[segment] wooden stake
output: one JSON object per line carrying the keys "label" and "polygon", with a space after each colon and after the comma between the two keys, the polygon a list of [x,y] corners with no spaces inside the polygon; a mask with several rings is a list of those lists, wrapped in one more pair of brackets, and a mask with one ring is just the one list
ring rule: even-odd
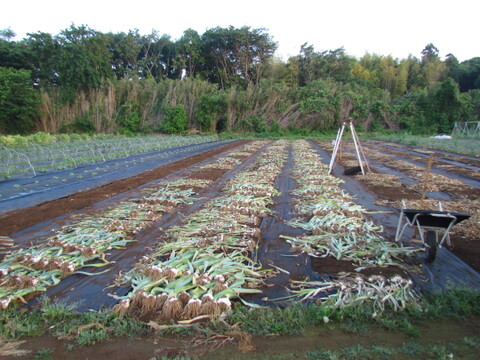
{"label": "wooden stake", "polygon": [[430,177],[431,169],[433,158],[433,154],[430,154],[429,156],[426,173],[425,177],[425,181],[423,187],[423,188],[420,205],[423,210],[424,205],[425,197],[426,199],[426,194]]}
{"label": "wooden stake", "polygon": [[[430,175],[433,158],[433,154],[430,154],[429,157],[426,172],[422,193],[420,204],[420,210],[423,210],[424,206],[424,203],[428,186]],[[418,233],[418,229],[417,226],[414,230],[414,237],[415,239]]]}

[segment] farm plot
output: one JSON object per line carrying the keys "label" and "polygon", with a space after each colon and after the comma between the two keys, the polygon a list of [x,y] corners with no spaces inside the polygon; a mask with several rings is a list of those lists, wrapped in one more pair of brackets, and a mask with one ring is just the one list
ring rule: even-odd
{"label": "farm plot", "polygon": [[[150,169],[137,175],[96,187],[84,189],[79,192],[55,199],[57,197],[53,189],[47,196],[46,201],[32,207],[18,209],[17,206],[12,210],[0,215],[0,235],[8,235],[27,228],[36,224],[80,209],[123,192],[128,191],[151,181],[164,177],[200,162],[245,143],[245,141],[238,141],[216,146],[213,144],[212,149],[174,161],[168,159],[168,164],[161,166],[157,163],[150,164]],[[18,203],[14,198],[12,204]]]}
{"label": "farm plot", "polygon": [[[371,144],[377,148],[381,148],[387,151],[393,150],[392,153],[397,152],[397,154],[421,161],[422,158],[427,158],[431,154],[435,155],[434,162],[435,167],[450,169],[450,165],[456,166],[455,171],[456,173],[465,175],[467,177],[473,177],[478,179],[478,175],[467,170],[480,171],[480,159],[477,154],[476,158],[473,156],[461,155],[449,152],[438,150],[434,150],[410,146],[380,141],[369,140],[366,144]],[[462,168],[467,171],[462,171]]]}
{"label": "farm plot", "polygon": [[[57,285],[60,280],[75,273],[89,275],[83,271],[77,272],[81,267],[103,267],[111,264],[105,257],[108,250],[115,248],[122,247],[135,240],[134,236],[151,226],[157,220],[165,214],[170,213],[179,205],[193,203],[192,197],[195,193],[210,184],[211,180],[185,177],[181,177],[171,181],[163,182],[148,187],[142,190],[138,197],[132,198],[109,207],[103,211],[95,213],[71,224],[64,226],[52,237],[46,242],[40,242],[36,247],[21,249],[8,254],[2,263],[2,268],[7,272],[4,277],[3,286],[4,293],[3,299],[7,305],[12,301],[24,302],[24,297],[35,293],[46,291],[49,286]],[[251,155],[262,143],[251,145],[245,145],[245,150],[249,149]],[[101,262],[94,264],[90,262],[99,258]],[[139,245],[142,249],[146,244],[144,243]],[[222,158],[215,162],[223,163]],[[243,159],[248,153],[243,152]]]}
{"label": "farm plot", "polygon": [[[408,148],[406,152],[400,153],[398,145],[381,143],[367,143],[364,149],[371,166],[373,172],[365,176],[358,175],[353,178],[361,182],[372,192],[377,194],[379,203],[399,210],[402,206],[401,200],[406,200],[407,207],[415,209],[438,209],[438,201],[442,201],[443,210],[469,214],[473,216],[468,220],[455,226],[451,231],[452,245],[448,248],[474,269],[480,271],[479,255],[480,251],[480,240],[478,236],[480,229],[480,181],[475,179],[480,178],[480,170],[474,165],[475,159],[467,159],[465,163],[460,155],[450,156],[443,152],[438,153],[432,150],[415,149],[416,155],[412,154],[412,148]],[[432,170],[426,189],[426,199],[422,205],[420,201],[424,186],[428,156],[417,156],[421,153],[434,154]],[[343,157],[343,165],[347,168],[356,165],[351,145],[347,145]],[[321,141],[322,148],[330,149],[330,144]]]}
{"label": "farm plot", "polygon": [[[152,151],[153,142],[150,147],[135,147],[136,152],[143,150],[150,152],[136,154],[128,150],[133,145],[117,139],[121,144],[111,143],[118,147],[125,146],[122,158],[116,158],[119,154],[96,159],[87,159],[85,163],[81,162],[81,155],[76,154],[72,150],[78,150],[74,145],[72,149],[71,157],[79,160],[71,168],[65,169],[50,168],[41,173],[37,171],[26,177],[19,177],[0,181],[0,213],[19,208],[33,206],[43,202],[67,196],[86,189],[102,186],[114,181],[131,177],[152,169],[181,159],[185,157],[212,150],[228,142],[212,141],[213,137],[199,137],[185,138],[177,137],[176,142],[158,141],[159,150]],[[116,152],[116,148],[105,147],[101,153]],[[50,153],[62,156],[61,152],[55,153],[56,149],[51,145]],[[186,144],[181,146],[174,146],[182,142]],[[142,145],[142,137],[138,142]],[[161,136],[152,138],[163,139]],[[4,155],[6,150],[1,150]],[[8,159],[3,164],[8,164]]]}
{"label": "farm plot", "polygon": [[[345,193],[339,186],[343,181],[328,174],[328,167],[322,163],[318,154],[305,142],[296,142],[295,147],[296,155],[296,167],[291,171],[299,186],[292,192],[297,198],[295,209],[301,217],[288,223],[292,226],[302,228],[308,232],[301,237],[283,237],[293,245],[293,251],[304,252],[319,259],[315,265],[318,272],[328,271],[327,278],[318,281],[292,281],[295,297],[301,300],[319,299],[334,306],[348,306],[362,302],[370,302],[374,314],[383,311],[386,306],[391,306],[396,310],[417,302],[418,296],[413,289],[411,280],[406,276],[404,259],[418,250],[400,246],[382,237],[382,226],[374,223],[366,218],[367,210],[354,202],[352,197]],[[344,273],[351,265],[356,266],[355,271]],[[326,264],[322,264],[322,259],[327,259]],[[370,270],[363,275],[362,270]],[[390,274],[383,277],[382,272]]]}
{"label": "farm plot", "polygon": [[74,169],[80,166],[96,163],[103,163],[110,160],[130,157],[137,154],[144,154],[165,149],[172,149],[187,145],[199,144],[218,140],[218,136],[191,136],[187,137],[177,136],[144,136],[146,137],[124,138],[91,138],[87,140],[76,140],[68,142],[57,141],[46,144],[27,143],[22,145],[13,146],[3,145],[0,154],[0,177],[7,179],[13,178],[34,177],[40,174],[67,169]]}
{"label": "farm plot", "polygon": [[278,143],[269,147],[257,161],[227,184],[221,196],[214,199],[197,212],[186,218],[182,224],[168,230],[167,235],[171,240],[160,244],[154,252],[137,264],[134,268],[119,279],[120,283],[131,284],[132,290],[122,298],[116,308],[119,312],[163,322],[173,320],[193,320],[198,317],[216,315],[229,310],[231,305],[230,300],[236,298],[241,294],[257,292],[268,272],[262,271],[249,256],[253,251],[260,236],[258,228],[260,221],[269,211],[267,207],[277,192],[272,183],[281,169],[285,154],[285,143]]}
{"label": "farm plot", "polygon": [[[137,190],[126,199],[117,199],[110,204],[103,204],[91,213],[79,213],[76,219],[69,218],[52,237],[32,247],[26,246],[7,255],[1,265],[1,304],[4,308],[26,302],[43,291],[48,297],[66,299],[70,302],[83,301],[82,310],[112,307],[120,314],[158,322],[189,322],[218,315],[229,310],[234,299],[252,307],[252,302],[301,301],[319,301],[329,306],[350,306],[364,302],[370,305],[374,316],[389,307],[397,310],[416,305],[419,297],[407,272],[421,271],[419,266],[405,262],[415,256],[419,248],[400,247],[383,234],[382,223],[374,222],[369,210],[341,188],[342,180],[327,174],[327,168],[314,143],[278,141],[274,143],[254,142],[224,154],[214,161],[204,163]],[[263,299],[272,279],[289,291],[280,298]],[[278,263],[273,256],[267,263],[258,260],[280,243],[284,262]],[[298,259],[305,259],[305,274],[290,272],[288,262],[297,267]],[[288,198],[279,193],[287,189],[294,200],[293,204],[277,203]],[[285,224],[276,228],[275,236],[266,233],[281,221]],[[267,237],[272,241],[264,247]],[[290,276],[278,277],[279,273]]]}

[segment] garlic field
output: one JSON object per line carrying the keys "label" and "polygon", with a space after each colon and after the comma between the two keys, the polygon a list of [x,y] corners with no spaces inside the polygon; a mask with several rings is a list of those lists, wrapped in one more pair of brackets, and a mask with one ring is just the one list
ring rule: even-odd
{"label": "garlic field", "polygon": [[[4,309],[35,305],[42,296],[78,304],[81,311],[109,309],[117,314],[162,324],[188,324],[227,314],[235,306],[249,307],[286,305],[301,302],[313,302],[335,307],[347,307],[362,303],[376,316],[388,308],[398,311],[417,306],[426,288],[419,285],[426,278],[422,247],[417,244],[395,243],[391,224],[398,220],[399,199],[388,198],[400,187],[412,202],[418,197],[415,190],[421,180],[421,173],[413,174],[414,166],[407,166],[403,175],[411,180],[404,187],[401,177],[382,172],[390,159],[376,143],[368,144],[365,148],[375,170],[366,176],[345,177],[338,171],[328,176],[329,144],[312,140],[240,142],[229,149],[114,196],[21,231],[13,232],[3,229],[2,235],[13,238],[14,246],[6,250],[0,265],[0,308]],[[475,214],[452,236],[477,241],[479,204],[467,196],[480,187],[454,196],[454,190],[461,189],[462,179],[447,180],[443,172],[434,177],[431,201],[443,190],[452,196],[450,207],[463,205]],[[480,162],[469,167],[471,175],[465,186],[470,187],[480,172]],[[472,270],[466,285],[480,287],[479,273]],[[470,269],[466,264],[458,269],[458,277]],[[343,164],[352,160],[347,147]],[[400,160],[395,160],[397,171],[402,172]],[[374,197],[376,204],[366,201],[367,196]],[[391,192],[382,191],[390,185]]]}

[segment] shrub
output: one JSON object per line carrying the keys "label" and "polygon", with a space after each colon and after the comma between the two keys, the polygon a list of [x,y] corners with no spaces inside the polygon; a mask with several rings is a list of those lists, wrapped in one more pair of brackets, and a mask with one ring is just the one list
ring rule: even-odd
{"label": "shrub", "polygon": [[28,136],[28,141],[33,143],[42,144],[50,144],[56,142],[56,136],[45,132],[39,132],[32,135]]}
{"label": "shrub", "polygon": [[90,134],[94,134],[95,132],[95,127],[91,119],[90,119],[86,117],[82,117],[82,118],[76,120],[76,121],[68,123],[63,123],[60,129],[59,130],[60,133],[67,134],[79,133]]}
{"label": "shrub", "polygon": [[225,98],[219,95],[215,94],[213,95],[202,95],[199,100],[197,106],[196,117],[199,123],[201,131],[207,131],[220,130],[217,125],[226,111],[226,103]]}
{"label": "shrub", "polygon": [[139,107],[140,107],[138,103],[134,103],[132,104],[128,104],[122,105],[119,111],[118,120],[119,124],[122,126],[120,133],[128,136],[132,136],[139,132],[140,128],[140,124],[141,122],[139,112]]}
{"label": "shrub", "polygon": [[280,125],[277,120],[273,120],[271,121],[270,130],[271,132],[276,134],[280,134],[281,133],[281,129]]}
{"label": "shrub", "polygon": [[187,125],[188,121],[185,109],[183,105],[177,105],[175,106],[165,106],[163,110],[164,116],[162,123],[160,125],[159,130],[165,133],[172,134],[178,134],[186,130]]}
{"label": "shrub", "polygon": [[244,118],[240,123],[240,127],[245,131],[252,131],[256,133],[263,133],[268,131],[268,129],[265,121],[262,117],[258,116],[252,116],[250,117]]}

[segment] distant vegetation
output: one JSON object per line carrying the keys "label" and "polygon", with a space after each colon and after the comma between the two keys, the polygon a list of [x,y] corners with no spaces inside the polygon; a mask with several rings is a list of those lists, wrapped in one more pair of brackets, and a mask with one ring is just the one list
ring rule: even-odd
{"label": "distant vegetation", "polygon": [[24,40],[12,41],[15,35],[11,29],[0,30],[0,134],[26,134],[38,131],[54,133],[118,133],[128,135],[157,131],[179,133],[189,130],[208,132],[236,131],[257,133],[291,131],[331,131],[347,118],[354,118],[358,128],[365,130],[405,130],[415,134],[442,132],[450,133],[455,121],[478,121],[480,117],[480,56],[461,62],[451,53],[441,59],[439,50],[432,44],[427,44],[418,58],[413,56],[403,59],[368,53],[358,59],[347,54],[345,48],[318,51],[305,42],[298,54],[285,61],[274,57],[277,45],[264,29],[215,27],[200,34],[191,29],[186,30],[181,38],[174,40],[155,31],[148,35],[142,35],[136,30],[118,33],[103,33],[85,26],[72,26],[56,35],[41,32],[29,34]]}

